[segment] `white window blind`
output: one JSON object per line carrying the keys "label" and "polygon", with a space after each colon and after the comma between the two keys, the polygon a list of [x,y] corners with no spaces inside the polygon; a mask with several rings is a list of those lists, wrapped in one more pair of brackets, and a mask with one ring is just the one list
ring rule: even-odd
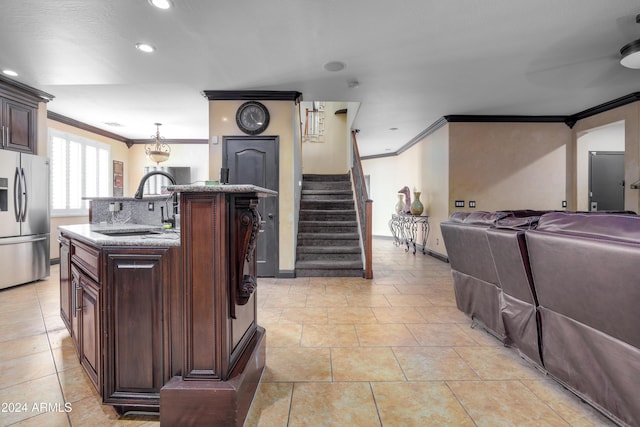
{"label": "white window blind", "polygon": [[101,197],[110,196],[111,171],[110,152],[109,145],[71,134],[49,129],[49,147],[51,170],[51,216],[75,216],[88,214],[89,202],[81,197]]}

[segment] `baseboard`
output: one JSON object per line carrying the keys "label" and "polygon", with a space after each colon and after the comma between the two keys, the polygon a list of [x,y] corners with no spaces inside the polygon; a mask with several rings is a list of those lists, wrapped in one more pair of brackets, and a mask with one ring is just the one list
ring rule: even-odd
{"label": "baseboard", "polygon": [[388,240],[393,240],[395,239],[391,236],[383,235],[375,235],[371,236],[377,239]]}
{"label": "baseboard", "polygon": [[[448,256],[431,250],[425,247],[424,251],[425,255],[428,255],[433,257],[439,260],[444,262],[449,263],[449,261]],[[392,236],[380,235],[374,235],[373,237],[377,239],[390,240],[395,240]],[[423,248],[422,245],[417,244],[416,247],[417,250],[422,251]]]}
{"label": "baseboard", "polygon": [[437,252],[435,252],[429,249],[425,249],[425,254],[435,258],[446,263],[450,263],[449,262],[448,256]]}
{"label": "baseboard", "polygon": [[278,270],[275,277],[278,278],[294,278],[296,277],[296,273],[295,270]]}

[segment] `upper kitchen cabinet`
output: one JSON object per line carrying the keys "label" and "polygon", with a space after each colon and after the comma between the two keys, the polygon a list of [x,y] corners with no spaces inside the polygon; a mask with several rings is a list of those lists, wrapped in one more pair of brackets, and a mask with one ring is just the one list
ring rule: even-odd
{"label": "upper kitchen cabinet", "polygon": [[48,102],[53,96],[36,89],[0,76],[0,107],[1,111],[0,120],[0,149],[4,149],[28,153],[37,154],[37,137],[38,103],[43,102]]}

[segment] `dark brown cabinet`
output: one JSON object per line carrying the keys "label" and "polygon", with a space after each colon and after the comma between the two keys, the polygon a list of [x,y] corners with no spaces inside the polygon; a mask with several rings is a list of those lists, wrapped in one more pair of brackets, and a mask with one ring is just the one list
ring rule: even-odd
{"label": "dark brown cabinet", "polygon": [[137,410],[158,411],[160,403],[160,388],[174,376],[179,374],[182,365],[181,342],[182,333],[181,324],[182,303],[181,290],[181,255],[179,247],[161,248],[112,246],[108,247],[94,246],[62,234],[60,238],[60,278],[61,316],[72,336],[81,364],[103,398],[103,402],[114,406],[120,411]]}
{"label": "dark brown cabinet", "polygon": [[[100,337],[101,314],[100,293],[100,286],[73,263],[69,267],[71,278],[70,282],[71,302],[71,326],[70,331],[81,363],[97,390],[100,390],[101,384],[100,359],[101,350]],[[61,264],[61,273],[63,266]]]}
{"label": "dark brown cabinet", "polygon": [[79,350],[80,362],[98,390],[101,390],[101,350],[102,348],[100,340],[101,336],[101,307],[100,286],[94,281],[85,275],[81,273],[76,299],[78,306],[76,308],[79,327]]}
{"label": "dark brown cabinet", "polygon": [[159,406],[160,389],[170,377],[170,372],[164,369],[164,360],[170,361],[167,334],[170,328],[164,329],[165,313],[169,312],[169,290],[163,285],[169,282],[170,270],[170,258],[169,249],[106,250],[106,278],[108,285],[105,289],[106,314],[105,389],[104,402],[114,405]]}
{"label": "dark brown cabinet", "polygon": [[37,134],[38,106],[40,102],[47,102],[54,97],[44,92],[4,77],[0,76],[0,149],[4,149],[28,153],[37,154]]}
{"label": "dark brown cabinet", "polygon": [[0,98],[2,106],[2,118],[1,122],[2,138],[2,148],[17,151],[35,154],[36,150],[37,110],[37,104],[26,104],[10,99]]}
{"label": "dark brown cabinet", "polygon": [[68,329],[71,330],[71,310],[72,302],[70,262],[70,240],[60,235],[58,240],[60,247],[60,312],[61,318]]}

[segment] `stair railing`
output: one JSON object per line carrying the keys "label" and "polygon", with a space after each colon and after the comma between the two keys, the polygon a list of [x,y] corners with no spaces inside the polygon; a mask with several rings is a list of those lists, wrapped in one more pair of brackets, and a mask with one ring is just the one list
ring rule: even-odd
{"label": "stair railing", "polygon": [[368,191],[362,166],[356,139],[356,132],[352,130],[352,152],[353,156],[351,172],[354,185],[356,201],[360,226],[360,233],[363,240],[365,264],[365,270],[364,274],[366,279],[373,279],[372,252],[372,208],[373,200],[369,199]]}

